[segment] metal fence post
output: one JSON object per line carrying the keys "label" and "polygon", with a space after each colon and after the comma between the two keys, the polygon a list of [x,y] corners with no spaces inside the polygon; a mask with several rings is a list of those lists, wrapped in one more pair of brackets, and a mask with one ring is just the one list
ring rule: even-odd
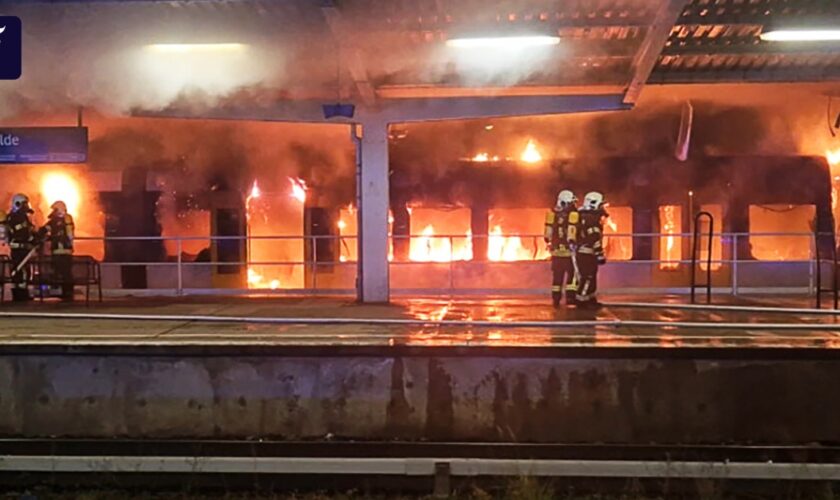
{"label": "metal fence post", "polygon": [[738,234],[733,234],[732,269],[732,296],[738,296],[738,256],[739,238]]}
{"label": "metal fence post", "polygon": [[811,254],[809,260],[809,281],[808,285],[809,295],[816,294],[818,303],[816,308],[819,308],[820,294],[819,287],[815,285],[815,268],[817,273],[820,273],[820,258],[818,244],[815,238],[811,238],[809,244],[811,250]]}
{"label": "metal fence post", "polygon": [[181,296],[183,292],[182,253],[182,242],[181,237],[178,237],[176,241],[177,245],[176,247],[177,251],[177,286],[176,295]]}
{"label": "metal fence post", "polygon": [[317,250],[316,246],[318,241],[314,235],[310,237],[312,238],[311,246],[312,250],[311,254],[312,260],[311,266],[312,280],[312,289],[317,291]]}
{"label": "metal fence post", "polygon": [[454,290],[454,242],[452,236],[447,236],[450,245],[449,252],[449,281],[450,295]]}

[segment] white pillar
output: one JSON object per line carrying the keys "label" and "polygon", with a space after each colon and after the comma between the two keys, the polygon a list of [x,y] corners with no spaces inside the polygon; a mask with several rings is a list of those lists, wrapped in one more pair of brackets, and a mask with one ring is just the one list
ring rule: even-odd
{"label": "white pillar", "polygon": [[359,273],[358,300],[365,303],[385,302],[389,301],[389,267],[388,256],[389,242],[388,235],[389,187],[388,134],[386,122],[363,122],[361,146],[361,174],[359,178],[360,186],[360,205],[358,213],[359,243],[358,251]]}

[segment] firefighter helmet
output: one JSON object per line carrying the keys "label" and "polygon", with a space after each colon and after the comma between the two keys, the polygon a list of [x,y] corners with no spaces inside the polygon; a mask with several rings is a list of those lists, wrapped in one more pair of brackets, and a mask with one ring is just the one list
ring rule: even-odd
{"label": "firefighter helmet", "polygon": [[61,202],[60,200],[53,203],[50,208],[54,213],[58,213],[59,215],[63,215],[67,214],[67,208],[66,204],[62,201]]}
{"label": "firefighter helmet", "polygon": [[587,210],[594,211],[602,208],[604,201],[604,197],[601,193],[597,192],[590,192],[585,195],[582,208],[583,210]]}
{"label": "firefighter helmet", "polygon": [[16,212],[24,208],[28,207],[29,199],[25,194],[19,193],[13,196],[11,205],[12,212]]}
{"label": "firefighter helmet", "polygon": [[572,191],[568,190],[562,190],[558,195],[556,205],[558,209],[567,208],[573,206],[577,201],[577,199]]}

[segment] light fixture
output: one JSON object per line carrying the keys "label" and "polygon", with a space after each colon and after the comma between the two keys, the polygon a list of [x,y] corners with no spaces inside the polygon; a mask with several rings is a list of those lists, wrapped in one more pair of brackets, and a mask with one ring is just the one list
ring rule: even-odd
{"label": "light fixture", "polygon": [[775,29],[771,31],[763,32],[760,36],[761,40],[766,41],[791,42],[810,42],[833,41],[840,41],[840,28],[836,29]]}
{"label": "light fixture", "polygon": [[760,36],[761,41],[778,42],[825,42],[840,41],[840,23],[831,18],[809,16],[804,18],[798,16],[796,19],[784,18],[772,20],[763,26]]}
{"label": "light fixture", "polygon": [[540,35],[518,35],[514,36],[492,36],[451,38],[446,41],[447,46],[455,48],[488,48],[511,49],[541,46],[549,46],[559,44],[560,38],[556,36]]}
{"label": "light fixture", "polygon": [[146,45],[146,49],[154,52],[182,54],[201,52],[238,52],[246,49],[248,45],[240,43],[160,43]]}

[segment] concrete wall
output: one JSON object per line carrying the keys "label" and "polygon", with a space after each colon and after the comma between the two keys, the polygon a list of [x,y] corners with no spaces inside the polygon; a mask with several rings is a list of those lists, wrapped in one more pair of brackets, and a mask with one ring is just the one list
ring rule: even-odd
{"label": "concrete wall", "polygon": [[244,438],[248,437],[315,438],[327,435],[363,439],[517,440],[542,442],[677,443],[763,442],[772,443],[798,443],[840,440],[836,416],[840,411],[840,361],[802,361],[580,360],[570,359],[330,357],[293,358],[269,357],[171,357],[56,355],[0,356],[0,435],[16,436]]}

